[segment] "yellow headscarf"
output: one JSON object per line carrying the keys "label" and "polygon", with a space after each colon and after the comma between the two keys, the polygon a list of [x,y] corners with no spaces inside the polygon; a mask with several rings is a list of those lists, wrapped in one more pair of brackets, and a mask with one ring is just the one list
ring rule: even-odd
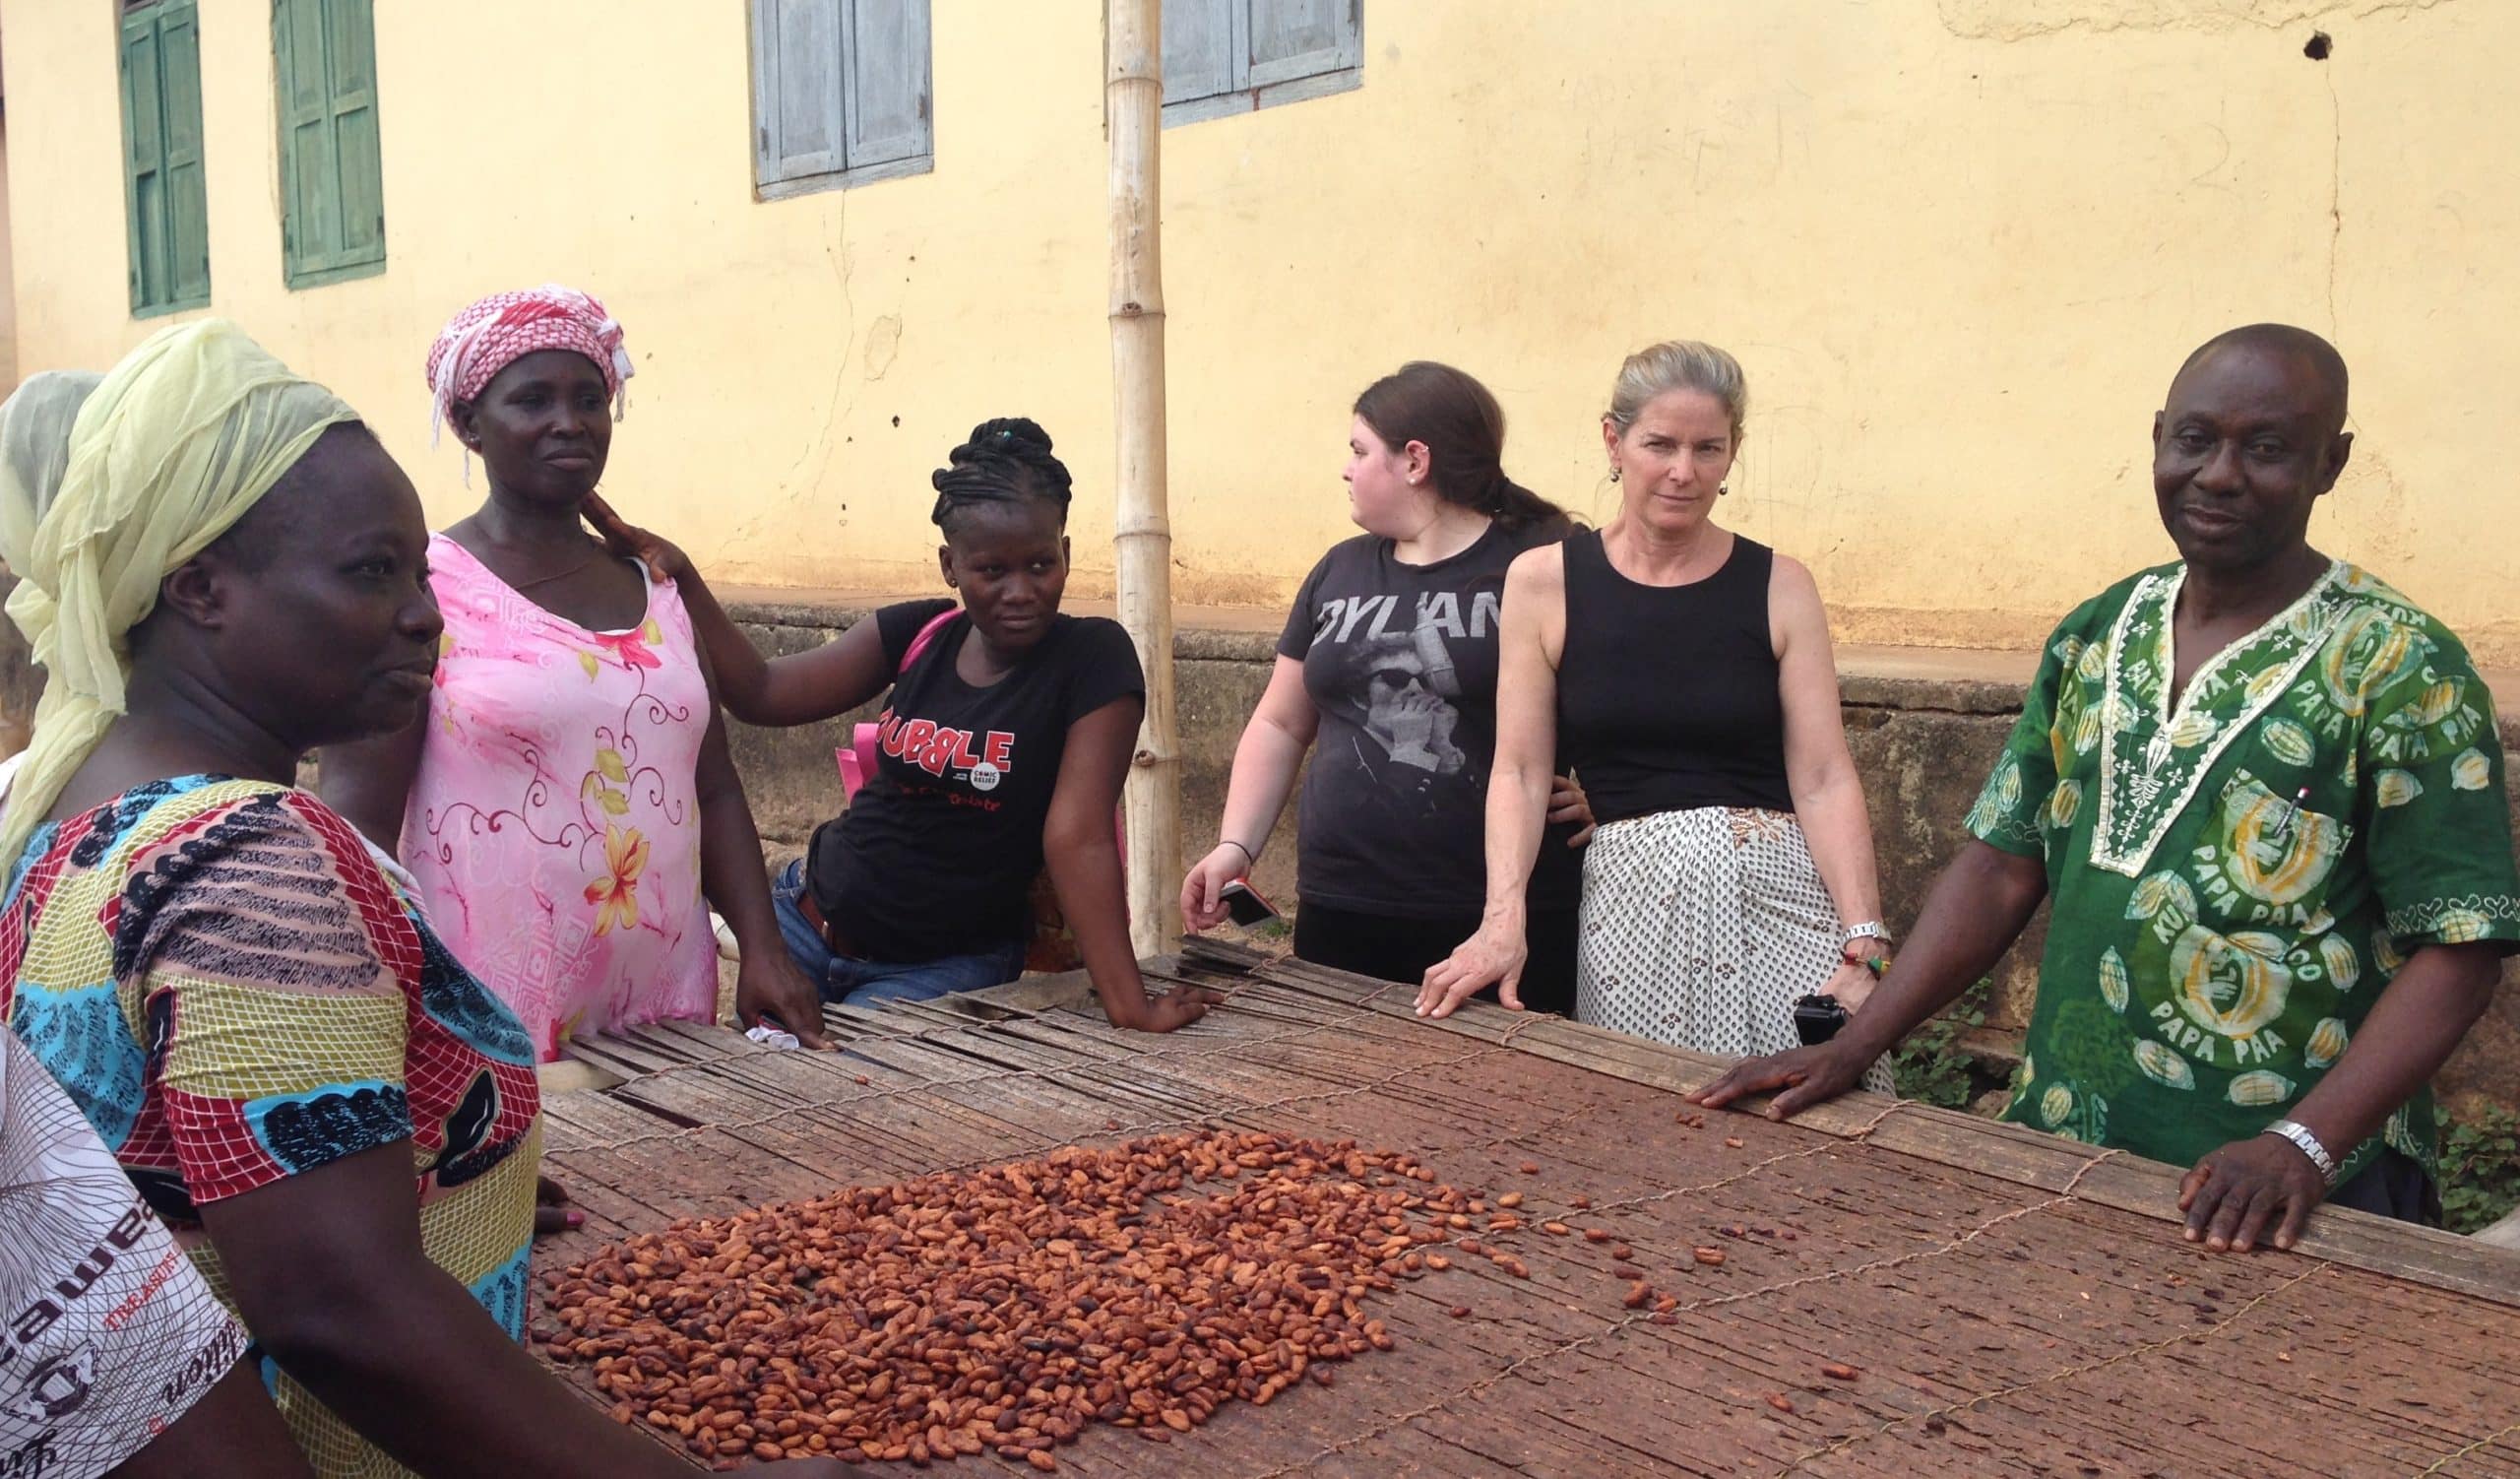
{"label": "yellow headscarf", "polygon": [[69,780],[126,707],[127,633],[154,609],[163,577],[231,528],[331,425],[358,420],[351,408],[323,388],[297,376],[225,320],[210,320],[161,329],[102,376],[38,374],[0,408],[0,554],[22,581],[6,605],[47,675],[32,734],[0,821],[0,876],[11,867]]}

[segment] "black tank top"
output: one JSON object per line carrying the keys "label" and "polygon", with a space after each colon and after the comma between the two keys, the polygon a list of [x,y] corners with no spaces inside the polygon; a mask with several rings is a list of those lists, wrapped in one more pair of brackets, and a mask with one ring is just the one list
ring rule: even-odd
{"label": "black tank top", "polygon": [[1582,531],[1564,542],[1566,629],[1557,681],[1558,758],[1574,768],[1599,821],[1606,823],[1663,811],[1720,805],[1791,811],[1793,803],[1785,769],[1783,709],[1769,618],[1770,548],[1736,534],[1731,555],[1711,577],[1679,587],[1652,587],[1629,580],[1610,566],[1600,531]]}

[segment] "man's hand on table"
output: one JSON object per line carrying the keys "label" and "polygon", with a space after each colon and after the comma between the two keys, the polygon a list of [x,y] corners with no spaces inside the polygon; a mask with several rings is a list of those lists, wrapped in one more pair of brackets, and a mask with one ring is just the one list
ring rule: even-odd
{"label": "man's hand on table", "polygon": [[1682,1096],[1688,1102],[1712,1109],[1726,1109],[1744,1097],[1774,1093],[1764,1116],[1779,1123],[1798,1113],[1843,1095],[1859,1086],[1867,1061],[1845,1050],[1843,1037],[1829,1042],[1742,1061],[1712,1082]]}
{"label": "man's hand on table", "polygon": [[2327,1197],[2328,1187],[2320,1172],[2300,1148],[2276,1134],[2262,1134],[2230,1143],[2208,1153],[2181,1181],[2178,1206],[2186,1215],[2184,1235],[2188,1242],[2202,1241],[2211,1252],[2248,1252],[2263,1239],[2282,1251],[2292,1250],[2310,1212]]}
{"label": "man's hand on table", "polygon": [[1113,1025],[1126,1029],[1152,1033],[1166,1033],[1197,1021],[1211,1008],[1226,1000],[1222,995],[1206,988],[1181,986],[1162,995],[1142,995],[1137,1003],[1105,1011]]}

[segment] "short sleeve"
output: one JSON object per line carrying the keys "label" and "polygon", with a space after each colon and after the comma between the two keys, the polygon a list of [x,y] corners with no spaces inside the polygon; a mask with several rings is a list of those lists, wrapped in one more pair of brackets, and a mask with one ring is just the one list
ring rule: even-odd
{"label": "short sleeve", "polygon": [[402,981],[386,958],[410,949],[379,943],[398,911],[382,875],[345,822],[325,826],[281,791],[214,809],[133,857],[116,929],[116,976],[139,979],[147,1046],[158,1075],[177,1166],[195,1205],[240,1194],[342,1158],[411,1137],[404,1078],[409,1007]]}
{"label": "short sleeve", "polygon": [[2053,734],[2062,685],[2077,681],[2072,668],[2084,645],[2075,633],[2076,619],[2071,618],[2051,636],[2019,717],[1964,824],[1970,834],[2003,852],[2024,857],[2044,857],[2045,845],[2040,825],[2058,781]]}
{"label": "short sleeve", "polygon": [[1062,719],[1067,726],[1121,697],[1144,694],[1146,685],[1142,667],[1133,642],[1124,628],[1108,618],[1080,618],[1073,637],[1075,653],[1065,692]]}
{"label": "short sleeve", "polygon": [[2499,942],[2506,954],[2520,947],[2520,871],[2516,873],[2502,752],[2491,694],[2455,643],[2417,639],[2408,646],[2409,659],[2372,696],[2358,760],[2357,815],[2389,938],[2402,955],[2435,943]]}
{"label": "short sleeve", "polygon": [[1319,593],[1327,571],[1340,551],[1336,547],[1317,562],[1300,587],[1277,646],[1277,654],[1300,662],[1308,655],[1317,629]]}
{"label": "short sleeve", "polygon": [[874,615],[889,674],[896,674],[903,668],[908,651],[919,631],[940,614],[957,609],[957,603],[950,599],[929,599],[892,605],[879,609]]}

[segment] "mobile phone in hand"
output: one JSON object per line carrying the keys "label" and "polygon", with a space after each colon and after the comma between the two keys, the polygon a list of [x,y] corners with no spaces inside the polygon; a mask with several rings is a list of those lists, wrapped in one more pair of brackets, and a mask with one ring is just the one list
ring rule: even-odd
{"label": "mobile phone in hand", "polygon": [[1247,928],[1281,918],[1280,913],[1242,878],[1227,882],[1220,890],[1219,897],[1233,923]]}

